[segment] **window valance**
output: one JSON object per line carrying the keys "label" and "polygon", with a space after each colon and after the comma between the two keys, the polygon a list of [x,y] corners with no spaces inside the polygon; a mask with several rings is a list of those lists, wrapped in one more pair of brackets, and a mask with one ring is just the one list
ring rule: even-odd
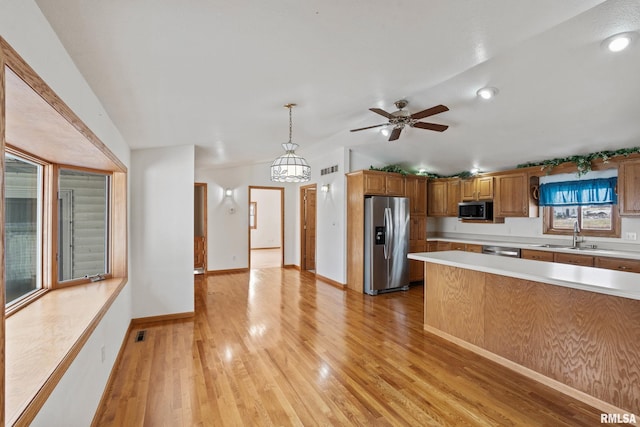
{"label": "window valance", "polygon": [[616,193],[617,177],[601,178],[597,179],[547,183],[540,185],[540,195],[539,206],[545,206],[589,205],[606,204],[617,204],[617,195]]}

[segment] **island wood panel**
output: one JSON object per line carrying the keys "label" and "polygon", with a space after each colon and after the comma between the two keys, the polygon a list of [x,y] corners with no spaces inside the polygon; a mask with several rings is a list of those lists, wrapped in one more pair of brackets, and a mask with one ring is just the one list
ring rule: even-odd
{"label": "island wood panel", "polygon": [[470,270],[428,263],[425,268],[425,324],[429,325],[480,347],[484,347],[484,273]]}
{"label": "island wood panel", "polygon": [[485,285],[485,337],[486,349],[595,397],[636,413],[640,412],[640,310],[640,301],[491,274],[487,274]]}
{"label": "island wood panel", "polygon": [[426,263],[427,284],[425,290],[425,329],[434,328],[565,385],[576,391],[575,398],[581,392],[619,408],[635,413],[640,413],[640,327],[640,301],[547,284],[430,263]]}

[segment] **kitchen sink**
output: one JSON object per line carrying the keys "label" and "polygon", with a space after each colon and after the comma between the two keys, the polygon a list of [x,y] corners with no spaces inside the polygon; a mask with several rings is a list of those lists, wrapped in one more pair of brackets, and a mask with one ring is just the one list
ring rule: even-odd
{"label": "kitchen sink", "polygon": [[557,244],[533,244],[535,245],[530,245],[531,247],[550,248],[563,248],[567,249],[571,248],[570,246]]}
{"label": "kitchen sink", "polygon": [[567,247],[567,249],[575,250],[580,251],[587,251],[585,250],[591,251],[595,251],[600,250],[596,247],[590,246],[584,246],[580,247]]}

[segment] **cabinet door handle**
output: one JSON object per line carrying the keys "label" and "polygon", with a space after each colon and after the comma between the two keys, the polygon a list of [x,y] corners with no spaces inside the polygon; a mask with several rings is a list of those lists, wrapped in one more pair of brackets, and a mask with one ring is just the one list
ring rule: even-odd
{"label": "cabinet door handle", "polygon": [[626,266],[619,266],[618,269],[621,270],[629,270],[630,268]]}

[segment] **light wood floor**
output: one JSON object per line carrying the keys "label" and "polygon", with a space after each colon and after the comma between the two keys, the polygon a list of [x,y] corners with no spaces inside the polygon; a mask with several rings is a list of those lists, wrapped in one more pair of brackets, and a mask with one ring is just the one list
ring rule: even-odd
{"label": "light wood floor", "polygon": [[251,250],[251,269],[270,268],[277,268],[281,267],[282,263],[282,252],[281,248],[272,248],[268,249],[257,249]]}
{"label": "light wood floor", "polygon": [[600,425],[600,411],[594,409],[423,331],[422,326],[423,288],[415,287],[407,291],[371,297],[340,289],[316,280],[313,275],[290,269],[270,269],[196,279],[196,317],[192,320],[161,322],[146,326],[147,338],[142,342],[133,342],[138,329],[132,330],[104,405],[96,416],[97,426],[281,426],[292,425],[371,426],[455,426],[462,425],[495,426],[511,425],[584,426]]}

